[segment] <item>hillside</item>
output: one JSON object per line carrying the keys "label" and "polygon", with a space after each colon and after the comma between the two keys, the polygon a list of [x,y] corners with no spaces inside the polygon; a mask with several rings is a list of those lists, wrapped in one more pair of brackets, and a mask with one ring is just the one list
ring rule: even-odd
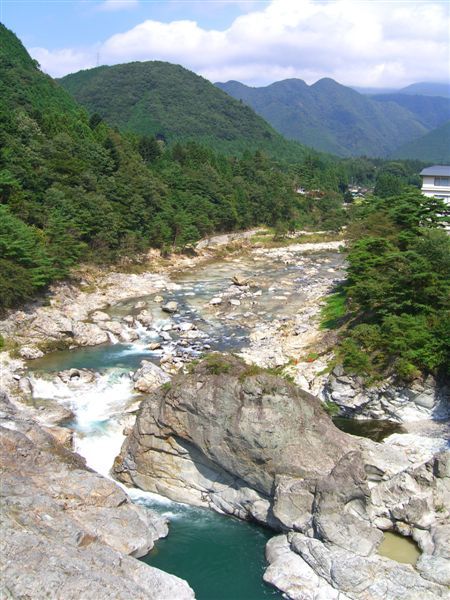
{"label": "hillside", "polygon": [[414,83],[398,91],[402,94],[407,94],[429,96],[437,96],[450,98],[450,83],[445,83],[422,82],[418,83]]}
{"label": "hillside", "polygon": [[[195,142],[170,146],[159,145],[154,138],[122,135],[95,116],[90,117],[64,89],[41,71],[12,32],[0,25],[0,223],[0,311],[29,299],[53,281],[67,276],[79,262],[106,263],[137,256],[150,247],[183,249],[186,245],[214,232],[232,231],[265,223],[269,225],[299,221],[304,226],[330,227],[346,216],[341,207],[342,197],[335,193],[312,205],[295,193],[294,175],[287,169],[258,152],[240,158],[222,156]],[[321,166],[306,164],[297,165],[305,177],[317,186]],[[337,189],[338,181],[331,173],[329,189]]]}
{"label": "hillside", "polygon": [[300,145],[286,140],[248,107],[230,97],[203,78],[178,65],[155,61],[110,66],[103,66],[69,75],[59,80],[62,86],[91,113],[98,113],[109,123],[124,131],[131,131],[139,134],[160,135],[168,142],[195,140],[221,152],[242,154],[245,150],[263,150],[273,156],[289,159],[299,159],[306,152]]}
{"label": "hillside", "polygon": [[360,155],[384,157],[390,154],[396,146],[426,133],[427,129],[411,112],[393,102],[380,103],[347,87],[343,86],[331,79],[323,79],[310,86],[297,78],[274,83],[266,87],[252,88],[238,82],[218,83],[218,87],[249,105],[279,131],[288,137],[319,150],[336,154],[343,157]]}
{"label": "hillside", "polygon": [[371,96],[372,100],[385,103],[391,103],[393,102],[409,111],[423,125],[429,129],[433,129],[443,124],[450,119],[450,98],[438,97],[423,95],[417,95],[402,93],[397,93],[393,94],[379,94]]}
{"label": "hillside", "polygon": [[444,124],[428,133],[422,137],[406,144],[397,149],[393,155],[395,157],[405,159],[414,159],[425,160],[439,164],[450,164],[450,120]]}

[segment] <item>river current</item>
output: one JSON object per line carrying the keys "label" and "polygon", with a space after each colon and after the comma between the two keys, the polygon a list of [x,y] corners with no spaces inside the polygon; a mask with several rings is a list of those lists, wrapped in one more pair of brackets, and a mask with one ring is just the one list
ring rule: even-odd
{"label": "river current", "polygon": [[[115,343],[91,348],[82,348],[50,354],[32,364],[33,394],[36,402],[52,399],[71,409],[75,417],[68,425],[74,430],[75,448],[93,469],[107,476],[125,437],[123,432],[130,414],[137,409],[140,397],[133,389],[130,371],[137,369],[144,358],[158,363],[167,347],[175,355],[194,358],[209,350],[238,351],[246,346],[252,322],[292,317],[315,287],[336,282],[343,276],[343,257],[336,252],[323,252],[308,256],[294,253],[295,260],[286,261],[282,255],[271,258],[250,256],[232,260],[223,260],[201,266],[178,276],[173,287],[163,295],[165,300],[175,300],[179,305],[176,315],[168,316],[154,299],[154,295],[119,303],[108,311],[113,320],[134,313],[137,300],[144,302],[155,318],[151,329],[136,324],[138,339],[130,344]],[[170,522],[168,538],[157,542],[152,552],[144,558],[145,562],[186,579],[194,589],[198,600],[262,600],[266,598],[281,598],[280,594],[263,582],[262,577],[265,565],[264,546],[273,533],[261,527],[203,509],[178,504],[164,498],[130,489],[131,498],[167,516]],[[231,311],[211,310],[210,300],[229,289],[231,278],[237,271],[243,276],[252,277],[257,284],[257,290],[241,297]],[[54,377],[55,372],[70,368],[86,368],[97,373],[89,383],[65,383]],[[175,326],[181,323],[194,323],[200,333],[199,337],[187,343],[177,335]],[[161,339],[162,332],[166,332],[161,349],[149,350],[150,342]]]}

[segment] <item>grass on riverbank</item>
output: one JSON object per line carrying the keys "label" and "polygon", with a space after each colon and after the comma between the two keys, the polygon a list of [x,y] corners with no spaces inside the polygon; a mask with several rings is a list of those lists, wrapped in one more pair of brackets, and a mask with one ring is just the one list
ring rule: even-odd
{"label": "grass on riverbank", "polygon": [[326,232],[301,232],[297,234],[292,234],[279,236],[273,227],[268,229],[253,236],[250,239],[251,244],[270,249],[280,247],[284,247],[296,244],[317,243],[344,241],[345,237],[343,232],[334,232],[330,231]]}
{"label": "grass on riverbank", "polygon": [[321,316],[320,328],[323,330],[334,329],[343,324],[345,316],[347,311],[346,306],[346,295],[344,287],[340,286],[336,291],[325,298],[325,302],[321,309],[320,317]]}

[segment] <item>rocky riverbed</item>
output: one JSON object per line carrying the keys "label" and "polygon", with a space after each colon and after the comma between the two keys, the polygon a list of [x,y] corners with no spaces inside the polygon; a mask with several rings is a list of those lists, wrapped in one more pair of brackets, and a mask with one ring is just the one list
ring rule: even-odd
{"label": "rocky riverbed", "polygon": [[[107,476],[124,438],[128,438],[114,467],[116,476],[127,482],[178,500],[264,523],[282,534],[268,544],[266,580],[293,598],[414,598],[443,597],[449,565],[446,550],[448,510],[448,458],[440,453],[446,447],[444,418],[448,415],[447,389],[430,378],[407,388],[389,380],[374,389],[336,369],[330,374],[326,370],[335,337],[319,329],[318,314],[322,298],[345,277],[344,256],[337,251],[342,242],[269,248],[248,248],[219,258],[209,249],[201,249],[198,256],[178,258],[172,265],[139,274],[109,273],[87,275],[81,286],[65,284],[55,287],[47,305],[36,305],[11,314],[0,325],[0,330],[21,359],[2,354],[2,386],[14,401],[8,421],[27,420],[67,453],[74,448],[87,458],[89,467]],[[338,405],[343,415],[360,418],[384,418],[403,423],[408,433],[391,435],[381,444],[343,434],[331,424],[316,397]],[[383,531],[395,531],[415,539],[423,552],[416,569],[376,555]],[[238,352],[250,367],[231,357],[227,373],[208,372],[212,365],[195,367],[195,361],[212,350]],[[133,545],[133,530],[126,549],[100,524],[97,542],[126,554],[141,554],[143,541]],[[349,564],[382,582],[376,588],[366,587],[345,572]],[[257,366],[285,372],[301,389],[260,370]],[[163,532],[159,520],[145,514],[151,530]],[[193,597],[188,587],[182,589],[177,597]],[[154,399],[145,401],[134,423],[142,396]],[[47,354],[56,347],[74,348]],[[219,237],[217,244],[230,242]],[[114,512],[121,504],[108,507]],[[57,484],[63,489],[65,477]]]}

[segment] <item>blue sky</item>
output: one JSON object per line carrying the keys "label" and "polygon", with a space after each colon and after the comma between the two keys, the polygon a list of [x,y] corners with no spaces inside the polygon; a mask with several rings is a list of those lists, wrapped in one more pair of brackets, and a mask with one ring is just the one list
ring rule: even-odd
{"label": "blue sky", "polygon": [[107,3],[101,0],[0,0],[2,11],[1,20],[18,35],[27,47],[43,47],[53,50],[63,47],[93,44],[105,39],[118,32],[127,30],[148,19],[169,23],[175,20],[185,19],[197,21],[203,28],[227,28],[236,17],[257,4],[261,6],[265,2],[233,2],[210,0],[141,0],[137,1],[127,0]]}
{"label": "blue sky", "polygon": [[56,77],[96,65],[99,56],[99,64],[115,64],[138,60],[164,60],[180,64],[213,81],[239,80],[250,85],[265,85],[284,78],[298,77],[310,84],[323,77],[331,77],[344,84],[374,87],[401,87],[417,81],[448,81],[450,14],[450,2],[435,0],[199,0],[0,0],[2,22],[18,35],[34,58],[39,61],[43,70]]}

